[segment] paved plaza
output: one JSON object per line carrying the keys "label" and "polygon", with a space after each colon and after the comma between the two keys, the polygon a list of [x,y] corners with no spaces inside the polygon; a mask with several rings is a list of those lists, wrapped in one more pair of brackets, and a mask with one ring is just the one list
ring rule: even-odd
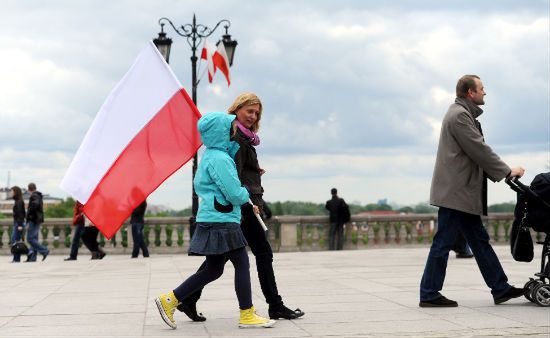
{"label": "paved plaza", "polygon": [[[459,302],[459,308],[441,309],[422,309],[418,307],[418,286],[428,249],[424,247],[406,247],[355,251],[276,253],[275,258],[276,274],[280,291],[287,305],[300,308],[307,313],[302,319],[291,321],[280,321],[271,329],[237,329],[238,311],[233,285],[233,267],[228,264],[224,275],[205,289],[198,309],[209,319],[202,323],[192,323],[184,314],[176,312],[177,330],[172,330],[163,323],[153,301],[158,294],[174,288],[200,265],[202,258],[179,255],[159,255],[146,259],[131,259],[125,256],[109,255],[102,261],[89,260],[89,254],[83,249],[77,262],[64,262],[62,256],[49,256],[45,262],[10,264],[11,257],[0,256],[0,336],[71,337],[290,337],[550,337],[550,308],[539,307],[522,298],[509,301],[503,305],[495,306],[473,259],[450,258],[444,295]],[[511,282],[517,285],[523,284],[539,267],[540,251],[532,263],[517,263],[510,257],[508,246],[498,246],[496,250]],[[268,314],[257,280],[253,257],[251,255],[253,300],[260,314]]]}

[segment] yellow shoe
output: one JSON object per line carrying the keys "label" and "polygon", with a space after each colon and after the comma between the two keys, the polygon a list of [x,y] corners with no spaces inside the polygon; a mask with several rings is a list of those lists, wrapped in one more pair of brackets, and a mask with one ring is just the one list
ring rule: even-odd
{"label": "yellow shoe", "polygon": [[173,315],[175,310],[179,304],[179,302],[172,291],[166,294],[162,294],[154,300],[156,304],[160,314],[165,323],[173,329],[176,329],[177,326],[173,318]]}
{"label": "yellow shoe", "polygon": [[255,313],[255,308],[252,306],[250,309],[240,310],[240,316],[239,327],[241,328],[268,327],[272,327],[275,323],[275,321],[260,316]]}

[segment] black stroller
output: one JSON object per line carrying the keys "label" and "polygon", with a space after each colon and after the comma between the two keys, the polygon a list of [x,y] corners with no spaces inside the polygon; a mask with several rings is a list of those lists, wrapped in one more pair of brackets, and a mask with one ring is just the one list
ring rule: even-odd
{"label": "black stroller", "polygon": [[517,203],[514,211],[515,219],[512,227],[511,246],[513,258],[519,261],[531,261],[533,258],[533,245],[529,229],[530,228],[537,232],[546,234],[544,240],[536,243],[542,245],[542,252],[540,273],[535,273],[536,278],[531,278],[525,285],[525,297],[530,301],[542,306],[546,307],[550,306],[550,264],[549,260],[550,256],[550,173],[541,173],[534,178],[530,186],[523,185],[516,177],[505,180],[514,191],[518,193]]}

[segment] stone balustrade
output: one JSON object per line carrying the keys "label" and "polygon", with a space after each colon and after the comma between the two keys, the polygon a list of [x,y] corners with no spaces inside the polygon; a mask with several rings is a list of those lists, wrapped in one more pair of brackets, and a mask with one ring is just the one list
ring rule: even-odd
{"label": "stone balustrade", "polygon": [[[344,249],[358,249],[402,245],[428,246],[431,241],[437,225],[437,214],[407,214],[405,215],[391,215],[353,216],[350,222],[345,225],[344,241]],[[328,230],[329,224],[327,216],[278,216],[267,222],[269,227],[268,236],[274,251],[279,252],[328,250]],[[163,217],[161,218],[146,218],[145,236],[151,254],[174,253],[186,253],[189,243],[189,219],[185,217]],[[40,240],[49,247],[53,254],[68,254],[74,229],[69,218],[65,219],[47,219],[41,228]],[[493,243],[507,243],[513,219],[513,213],[493,213],[483,219]],[[131,226],[125,223],[112,239],[107,240],[100,234],[100,243],[109,254],[130,254],[132,247]],[[11,238],[12,226],[11,220],[3,219],[0,222],[0,253],[9,255],[9,238]],[[534,239],[541,239],[540,234],[533,233]],[[84,246],[81,252],[88,252]]]}

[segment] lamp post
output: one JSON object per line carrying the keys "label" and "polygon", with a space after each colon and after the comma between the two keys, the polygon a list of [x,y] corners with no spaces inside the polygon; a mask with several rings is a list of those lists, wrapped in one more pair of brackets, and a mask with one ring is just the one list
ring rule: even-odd
{"label": "lamp post", "polygon": [[[152,40],[168,64],[170,55],[172,40],[166,36],[164,29],[165,21],[171,26],[178,35],[185,37],[188,43],[191,48],[192,54],[190,58],[192,67],[192,99],[195,105],[197,105],[197,87],[200,80],[197,79],[197,47],[201,45],[202,40],[212,35],[221,24],[224,24],[225,33],[216,45],[220,43],[224,44],[229,61],[229,65],[232,66],[235,50],[237,45],[237,41],[231,39],[231,35],[229,35],[228,30],[231,24],[229,20],[222,19],[212,28],[196,23],[196,18],[194,14],[192,24],[187,24],[176,27],[169,19],[164,17],[159,19],[159,23],[161,27],[161,31],[156,39]],[[192,215],[190,219],[190,235],[192,236],[195,228],[195,224],[198,207],[198,197],[196,194],[193,183],[197,167],[197,155],[196,152],[193,158],[192,175]]]}

